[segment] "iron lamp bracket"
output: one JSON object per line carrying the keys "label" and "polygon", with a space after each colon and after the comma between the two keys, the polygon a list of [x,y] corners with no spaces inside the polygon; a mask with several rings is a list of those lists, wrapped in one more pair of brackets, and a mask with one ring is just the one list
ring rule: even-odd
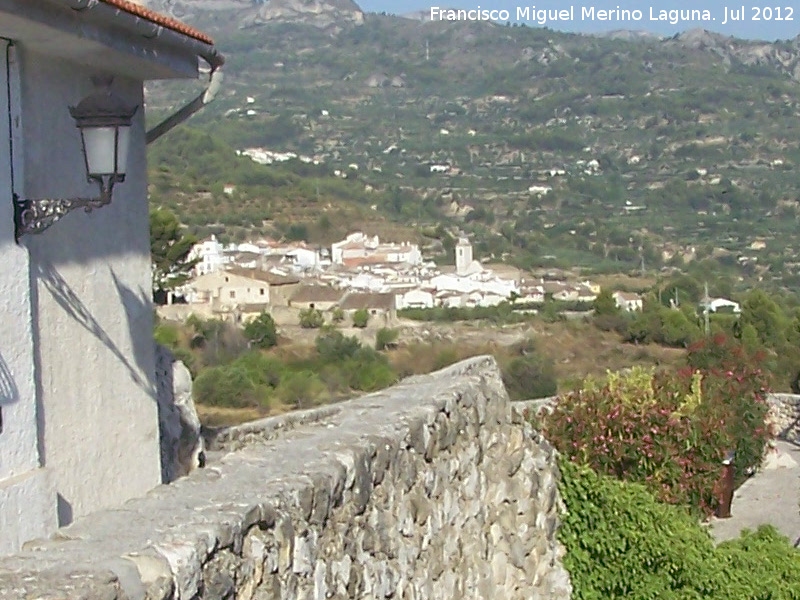
{"label": "iron lamp bracket", "polygon": [[124,181],[124,175],[113,175],[104,177],[97,177],[90,180],[97,183],[100,191],[99,196],[92,198],[77,197],[73,198],[41,199],[21,199],[17,194],[13,194],[14,217],[15,227],[15,238],[18,242],[21,236],[27,234],[40,234],[71,211],[82,208],[88,213],[95,209],[108,205],[111,201],[114,183]]}

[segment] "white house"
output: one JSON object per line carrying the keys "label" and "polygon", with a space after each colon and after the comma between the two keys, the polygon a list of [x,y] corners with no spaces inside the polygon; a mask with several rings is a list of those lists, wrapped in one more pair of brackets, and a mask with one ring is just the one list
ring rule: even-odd
{"label": "white house", "polygon": [[701,307],[711,312],[727,312],[735,314],[741,314],[741,308],[739,303],[723,298],[715,298],[702,302],[701,303]]}
{"label": "white house", "polygon": [[625,311],[630,312],[641,311],[643,308],[643,298],[638,294],[621,291],[615,291],[612,295],[617,307]]}
{"label": "white house", "polygon": [[358,232],[347,235],[345,240],[333,243],[331,247],[331,259],[334,264],[343,264],[345,258],[364,257],[368,251],[376,249],[379,244],[379,240],[378,236],[369,237],[362,232]]}
{"label": "white house", "polygon": [[420,289],[412,289],[402,293],[396,294],[396,303],[397,309],[412,308],[431,308],[435,306],[435,299],[433,293],[429,291]]}
{"label": "white house", "polygon": [[528,188],[528,192],[536,195],[541,196],[549,194],[552,190],[552,186],[538,185],[532,185]]}
{"label": "white house", "polygon": [[436,294],[436,301],[438,306],[449,308],[460,308],[465,305],[466,295],[458,292],[448,291],[441,291]]}
{"label": "white house", "polygon": [[375,263],[404,263],[415,265],[422,263],[422,257],[418,245],[407,242],[381,244],[378,236],[368,236],[361,232],[357,232],[348,235],[345,240],[331,244],[331,259],[334,264],[342,264],[352,267],[360,264]]}
{"label": "white house", "polygon": [[543,286],[526,286],[521,288],[519,301],[523,303],[544,303],[545,299],[545,291]]}
{"label": "white house", "polygon": [[287,251],[285,255],[286,258],[292,265],[304,270],[313,268],[320,265],[320,259],[317,251],[309,248],[300,247],[296,247]]}
{"label": "white house", "polygon": [[429,279],[427,285],[439,291],[447,291],[463,293],[468,293],[477,289],[477,283],[466,277],[461,277],[451,274],[439,274]]}
{"label": "white house", "polygon": [[218,309],[231,308],[243,304],[268,304],[270,300],[270,287],[268,281],[256,279],[257,274],[267,275],[266,273],[253,270],[248,272],[240,269],[235,272],[223,270],[217,271],[203,275],[192,280],[184,286],[186,299],[189,304],[209,304]]}
{"label": "white house", "polygon": [[223,246],[213,234],[209,239],[204,240],[196,244],[193,247],[188,256],[191,259],[197,259],[198,261],[194,268],[195,274],[199,276],[214,272],[222,268],[228,261],[228,257],[225,255]]}
{"label": "white house", "polygon": [[[0,290],[5,301],[0,331],[0,554],[17,551],[24,541],[51,533],[56,527],[95,510],[116,506],[157,486],[161,480],[157,405],[145,147],[143,83],[149,79],[197,78],[199,56],[210,63],[213,83],[221,60],[209,37],[172,19],[123,0],[82,1],[0,0],[0,267]],[[113,175],[114,140],[100,152],[91,142],[119,127],[119,166],[127,164],[124,181]],[[90,133],[90,118],[103,121],[104,132]],[[86,127],[86,161],[77,124]],[[87,183],[87,174],[95,174],[103,183]]]}

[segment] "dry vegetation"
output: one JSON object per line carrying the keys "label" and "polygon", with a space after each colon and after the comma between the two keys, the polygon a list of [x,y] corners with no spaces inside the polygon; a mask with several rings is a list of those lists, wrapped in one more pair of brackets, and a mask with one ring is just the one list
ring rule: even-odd
{"label": "dry vegetation", "polygon": [[[514,356],[514,345],[530,337],[537,341],[539,351],[553,360],[560,391],[569,390],[588,375],[601,376],[608,370],[617,370],[636,365],[647,366],[666,366],[682,363],[686,351],[652,344],[640,345],[622,343],[618,334],[599,330],[589,323],[581,321],[564,321],[553,323],[536,322],[532,324],[499,327],[476,323],[456,323],[428,327],[422,331],[419,323],[404,329],[400,347],[388,352],[389,362],[401,378],[431,372],[472,356],[491,354],[502,364]],[[198,412],[204,425],[209,426],[231,425],[286,412],[291,408],[276,403],[269,411],[250,408],[243,409],[198,405]],[[313,351],[312,346],[295,342],[280,345],[269,353],[284,360],[308,357]],[[440,339],[424,340],[425,331]]]}
{"label": "dry vegetation", "polygon": [[590,324],[581,322],[562,322],[551,324],[536,324],[537,338],[541,340],[541,350],[555,361],[560,391],[565,391],[587,376],[603,375],[607,370],[617,370],[637,365],[646,366],[662,366],[674,365],[683,361],[686,354],[685,350],[665,347],[657,344],[635,344],[623,343],[618,333],[601,331]]}

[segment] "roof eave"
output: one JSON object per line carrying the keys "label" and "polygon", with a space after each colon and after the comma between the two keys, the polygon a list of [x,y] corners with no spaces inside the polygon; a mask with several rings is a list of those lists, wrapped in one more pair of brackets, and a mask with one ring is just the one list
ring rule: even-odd
{"label": "roof eave", "polygon": [[37,51],[47,54],[53,54],[103,70],[125,74],[142,80],[198,77],[198,56],[211,63],[223,60],[214,46],[164,27],[141,17],[103,3],[88,3],[83,0],[0,0],[0,35],[32,46]]}

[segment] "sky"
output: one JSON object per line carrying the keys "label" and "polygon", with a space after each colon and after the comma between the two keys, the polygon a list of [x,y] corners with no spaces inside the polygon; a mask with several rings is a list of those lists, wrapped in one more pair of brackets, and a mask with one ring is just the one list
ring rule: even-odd
{"label": "sky", "polygon": [[[538,10],[573,10],[565,19],[548,22],[546,26],[560,31],[593,32],[623,29],[650,31],[662,35],[672,35],[679,32],[698,27],[741,38],[767,40],[790,39],[800,34],[800,0],[765,0],[758,2],[746,0],[533,0],[527,3],[523,0],[355,0],[364,11],[400,14],[419,10],[430,11],[432,7],[508,11],[512,21],[516,20],[518,9],[530,8],[534,7]],[[670,15],[668,11],[691,10],[708,11],[700,14],[713,20],[681,20],[681,14]],[[600,10],[612,10],[612,20],[599,20]],[[636,13],[628,16],[621,11],[639,9],[641,19]],[[528,20],[526,26],[541,26],[532,20]],[[614,19],[616,8],[620,9],[620,18]],[[662,11],[667,11],[664,20],[658,19]],[[735,22],[733,16],[740,16]]]}

